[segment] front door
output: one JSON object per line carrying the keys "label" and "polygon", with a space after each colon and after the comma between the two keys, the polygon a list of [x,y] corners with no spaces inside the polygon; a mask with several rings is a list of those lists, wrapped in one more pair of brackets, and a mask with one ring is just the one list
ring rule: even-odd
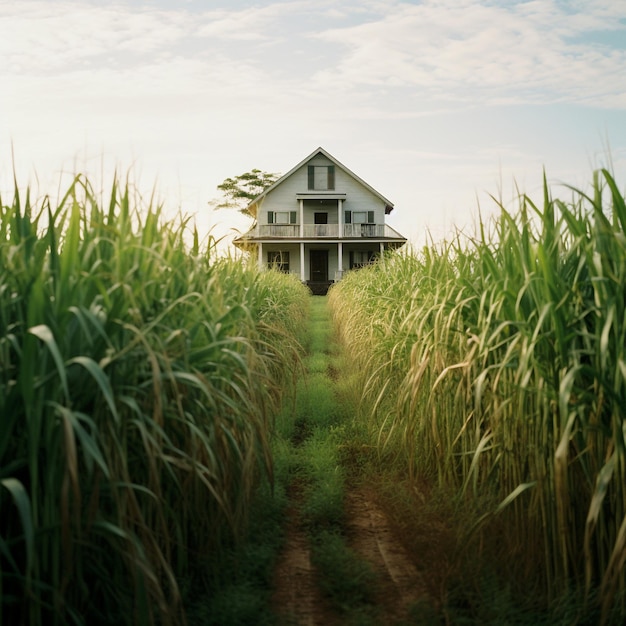
{"label": "front door", "polygon": [[310,250],[310,278],[311,282],[328,282],[328,250]]}

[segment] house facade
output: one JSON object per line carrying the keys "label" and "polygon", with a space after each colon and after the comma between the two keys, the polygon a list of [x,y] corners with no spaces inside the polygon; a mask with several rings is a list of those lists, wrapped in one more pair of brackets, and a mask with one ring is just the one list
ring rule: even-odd
{"label": "house facade", "polygon": [[260,267],[275,267],[280,270],[298,275],[301,280],[309,285],[314,293],[325,293],[329,285],[341,279],[345,272],[370,263],[384,250],[397,248],[406,243],[406,239],[384,222],[393,209],[391,202],[320,147],[312,153],[250,203],[248,209],[257,221],[250,230],[233,241],[236,246],[253,253]]}

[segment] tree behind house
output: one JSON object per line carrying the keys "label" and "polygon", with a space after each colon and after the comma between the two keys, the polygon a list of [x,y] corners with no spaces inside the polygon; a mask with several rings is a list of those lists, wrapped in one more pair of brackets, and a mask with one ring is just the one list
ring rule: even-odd
{"label": "tree behind house", "polygon": [[279,178],[279,174],[262,171],[258,169],[253,169],[250,171],[231,178],[226,178],[217,188],[222,194],[222,199],[213,200],[209,203],[217,209],[236,209],[241,213],[251,217],[255,217],[249,212],[248,207],[251,201],[257,197],[272,185]]}

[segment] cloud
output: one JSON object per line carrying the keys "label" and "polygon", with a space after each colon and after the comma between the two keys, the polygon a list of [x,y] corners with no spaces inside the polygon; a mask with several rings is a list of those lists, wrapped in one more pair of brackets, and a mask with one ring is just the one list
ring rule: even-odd
{"label": "cloud", "polygon": [[549,0],[501,3],[476,1],[427,0],[418,4],[395,2],[375,19],[348,27],[330,29],[310,36],[344,47],[344,51],[335,67],[319,71],[315,77],[319,85],[350,85],[362,89],[367,86],[410,87],[420,91],[421,99],[491,104],[505,101],[539,103],[564,101],[575,102],[594,102],[596,106],[626,107],[626,50],[584,42],[585,33],[621,29],[626,34],[626,26],[621,21],[626,15],[626,6],[620,9],[616,3],[593,4],[580,2],[569,6]]}
{"label": "cloud", "polygon": [[0,56],[7,61],[0,73],[27,90],[29,76],[45,84],[54,77],[64,86],[76,89],[76,96],[121,88],[129,94],[184,93],[201,97],[211,91],[222,102],[247,104],[253,93],[260,103],[322,107],[332,92],[335,111],[359,117],[421,115],[451,107],[517,103],[578,102],[607,107],[626,107],[626,50],[584,41],[586,33],[623,29],[626,10],[609,1],[562,3],[555,0],[507,1],[451,0],[342,2],[299,0],[278,2],[244,8],[197,11],[136,8],[120,4],[104,6],[67,0],[52,2],[27,0],[0,8]]}
{"label": "cloud", "polygon": [[185,24],[180,14],[157,11],[130,11],[114,6],[106,7],[74,2],[55,2],[25,1],[18,5],[0,7],[0,22],[4,34],[0,41],[0,53],[4,59],[9,59],[3,71],[20,74],[46,75],[97,66],[123,67],[135,62],[137,58],[158,57],[163,50],[182,40],[186,32]]}
{"label": "cloud", "polygon": [[285,19],[286,15],[299,8],[300,2],[285,4],[271,4],[267,6],[257,6],[236,11],[223,9],[205,13],[200,16],[201,23],[195,35],[199,37],[207,37],[228,40],[235,40],[264,41],[271,40],[280,30],[275,26]]}

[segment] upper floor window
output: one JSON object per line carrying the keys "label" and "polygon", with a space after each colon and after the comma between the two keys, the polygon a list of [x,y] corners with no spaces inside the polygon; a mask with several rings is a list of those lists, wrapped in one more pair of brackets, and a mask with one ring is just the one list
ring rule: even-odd
{"label": "upper floor window", "polygon": [[268,211],[268,224],[297,224],[297,212],[293,211]]}
{"label": "upper floor window", "polygon": [[374,211],[345,211],[344,220],[346,224],[373,224],[375,219]]}
{"label": "upper floor window", "polygon": [[308,190],[335,190],[335,169],[333,165],[327,166],[318,166],[308,165]]}

